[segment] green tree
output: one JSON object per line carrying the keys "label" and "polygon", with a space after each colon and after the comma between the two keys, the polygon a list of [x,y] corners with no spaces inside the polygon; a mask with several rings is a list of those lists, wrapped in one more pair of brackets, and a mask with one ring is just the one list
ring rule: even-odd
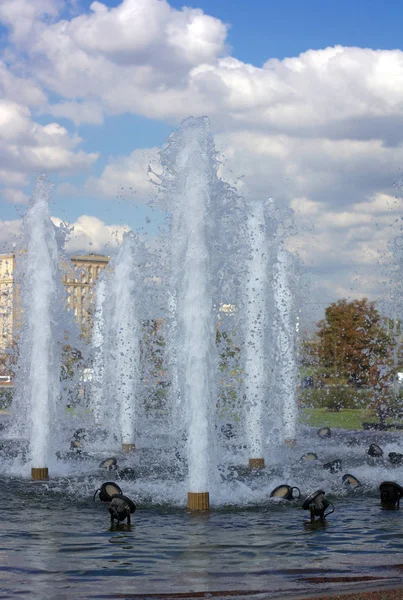
{"label": "green tree", "polygon": [[325,318],[318,323],[318,329],[314,346],[321,376],[324,380],[343,381],[356,384],[358,386],[366,386],[370,384],[370,371],[373,365],[382,365],[386,368],[390,363],[395,342],[388,329],[384,327],[382,318],[375,306],[375,302],[371,302],[366,298],[359,300],[349,301],[343,299],[329,305],[325,311]]}

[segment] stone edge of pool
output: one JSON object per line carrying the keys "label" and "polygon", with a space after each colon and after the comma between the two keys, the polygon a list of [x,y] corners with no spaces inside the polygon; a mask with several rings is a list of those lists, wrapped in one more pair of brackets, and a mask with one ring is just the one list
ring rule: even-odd
{"label": "stone edge of pool", "polygon": [[[385,587],[377,590],[357,591],[350,591],[323,593],[312,595],[312,593],[308,595],[306,594],[299,594],[291,596],[287,596],[281,597],[285,600],[403,600],[403,586],[401,587],[395,587],[391,588]],[[275,600],[273,597],[271,600]]]}

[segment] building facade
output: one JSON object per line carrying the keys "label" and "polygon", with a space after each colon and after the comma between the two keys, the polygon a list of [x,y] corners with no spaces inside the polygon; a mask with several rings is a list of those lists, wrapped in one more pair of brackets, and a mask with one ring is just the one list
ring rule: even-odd
{"label": "building facade", "polygon": [[98,254],[91,253],[91,254],[72,256],[68,265],[64,267],[63,283],[66,289],[68,309],[73,311],[77,322],[81,329],[84,335],[89,335],[92,329],[92,322],[95,304],[95,284],[102,271],[109,265],[110,257]]}
{"label": "building facade", "polygon": [[8,254],[0,254],[0,352],[3,353],[11,349],[16,333],[16,327],[18,320],[17,310],[18,312],[17,294],[15,282],[15,270],[16,258],[14,253]]}
{"label": "building facade", "polygon": [[[69,261],[61,265],[63,274],[63,283],[66,289],[67,308],[73,311],[77,322],[84,334],[89,334],[92,328],[92,321],[95,299],[94,293],[96,280],[109,263],[110,257],[97,254],[85,254],[71,257]],[[15,275],[18,258],[15,253],[0,254],[0,358],[12,348],[18,337],[18,332],[21,322],[21,304]]]}

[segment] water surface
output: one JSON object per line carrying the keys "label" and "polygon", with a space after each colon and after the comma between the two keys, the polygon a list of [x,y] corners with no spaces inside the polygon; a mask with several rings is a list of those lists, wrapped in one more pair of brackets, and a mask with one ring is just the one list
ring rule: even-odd
{"label": "water surface", "polygon": [[295,597],[308,593],[313,594],[337,590],[388,586],[402,582],[401,555],[403,524],[401,511],[383,511],[375,494],[334,499],[336,509],[325,526],[314,529],[307,524],[307,513],[300,508],[300,502],[272,501],[263,508],[214,510],[207,514],[190,514],[185,510],[138,506],[130,531],[125,525],[111,529],[106,505],[92,501],[91,496],[78,499],[74,496],[74,481],[54,489],[49,484],[9,479],[3,481],[2,524],[0,539],[0,598],[22,597],[44,599],[89,598],[192,597],[232,597],[237,590],[244,597],[268,598]]}

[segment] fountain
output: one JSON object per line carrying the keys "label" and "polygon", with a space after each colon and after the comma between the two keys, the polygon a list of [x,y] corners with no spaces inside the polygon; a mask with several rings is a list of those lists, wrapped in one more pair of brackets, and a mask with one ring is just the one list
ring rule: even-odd
{"label": "fountain", "polygon": [[[380,481],[403,480],[399,437],[391,432],[350,432],[332,429],[331,435],[318,435],[311,427],[298,425],[296,344],[297,316],[295,257],[285,249],[286,227],[272,200],[246,204],[236,191],[217,177],[219,166],[207,118],[188,119],[173,133],[161,154],[160,201],[168,216],[167,254],[160,263],[132,231],[125,234],[121,247],[97,283],[95,315],[90,348],[81,348],[85,364],[92,374],[90,400],[83,411],[66,412],[67,399],[60,384],[61,349],[68,329],[63,307],[58,236],[48,214],[49,185],[45,178],[38,178],[25,220],[20,284],[23,313],[16,395],[13,402],[12,426],[3,427],[0,452],[8,502],[19,501],[30,514],[27,523],[18,517],[19,526],[36,532],[22,538],[36,557],[37,530],[45,517],[48,531],[60,520],[73,539],[63,547],[75,569],[73,577],[83,577],[83,569],[69,549],[76,544],[97,566],[87,572],[105,586],[105,594],[129,594],[125,568],[136,569],[143,559],[144,569],[137,573],[146,593],[157,594],[169,583],[176,594],[192,590],[217,594],[250,589],[263,590],[272,576],[276,586],[287,584],[289,592],[301,591],[302,564],[320,577],[317,565],[319,553],[321,569],[355,577],[354,565],[344,561],[353,546],[358,557],[363,541],[360,524],[365,521],[366,560],[387,571],[401,523],[377,512]],[[104,537],[90,533],[105,528],[103,507],[87,501],[107,478],[136,502],[136,545],[130,527],[110,530],[112,545],[105,551]],[[313,502],[320,517],[333,502],[338,535],[334,552],[328,551],[333,539],[323,520],[304,523],[301,503],[291,490],[299,490],[313,516]],[[101,555],[108,570],[118,563],[122,587],[115,591],[97,570]],[[45,551],[36,558],[41,574],[56,573],[52,556]],[[79,431],[87,433],[79,452],[60,452]],[[376,544],[385,541],[390,553],[384,562]],[[191,513],[203,511],[207,514],[196,520],[183,511],[186,499]],[[46,483],[26,481],[29,467],[35,480],[52,475]],[[227,577],[219,589],[220,574],[216,574],[215,560]],[[146,561],[141,553],[135,566],[132,553],[151,552]],[[171,555],[179,565],[173,579]],[[56,515],[48,506],[61,508],[65,516]],[[365,449],[381,445],[378,456]],[[313,537],[318,526],[323,537]],[[385,456],[400,458],[392,464]]]}
{"label": "fountain", "polygon": [[14,411],[15,418],[14,431],[21,437],[28,437],[32,479],[47,479],[49,462],[54,462],[54,451],[61,419],[59,403],[59,380],[61,360],[61,345],[63,334],[60,316],[63,312],[64,302],[59,265],[59,257],[56,230],[51,221],[49,212],[50,184],[45,176],[38,176],[24,221],[24,234],[23,246],[25,251],[22,256],[20,290],[22,305],[22,324],[20,332],[20,350],[17,371],[17,393],[15,398]]}
{"label": "fountain", "polygon": [[188,504],[191,509],[207,509],[209,505],[209,490],[216,466],[212,463],[215,457],[213,431],[214,406],[217,395],[216,385],[217,357],[214,307],[213,303],[212,246],[209,242],[208,215],[212,212],[213,188],[217,176],[211,159],[212,141],[206,121],[188,120],[184,125],[171,139],[169,150],[162,156],[166,172],[169,166],[171,177],[169,192],[173,199],[172,216],[172,289],[175,300],[176,325],[175,330],[177,337],[174,343],[177,349],[176,365],[180,396],[187,433],[187,456],[189,479]]}
{"label": "fountain", "polygon": [[106,298],[106,284],[105,277],[101,275],[98,282],[95,303],[94,321],[92,334],[93,360],[93,373],[91,395],[91,407],[93,414],[96,427],[102,427],[104,420],[103,386],[105,367],[105,329],[104,306]]}
{"label": "fountain", "polygon": [[277,261],[275,268],[275,301],[277,312],[276,326],[279,370],[279,402],[282,410],[284,435],[283,439],[286,444],[295,445],[297,434],[297,420],[298,416],[297,401],[297,379],[296,348],[297,316],[290,278],[293,272],[293,256],[281,246],[278,248]]}
{"label": "fountain", "polygon": [[[169,218],[167,256],[160,267],[133,231],[125,234],[120,249],[98,281],[91,351],[82,354],[91,356],[91,393],[88,412],[68,421],[63,411],[63,394],[59,389],[61,331],[65,333],[65,318],[60,319],[56,308],[62,305],[57,240],[48,212],[49,185],[39,177],[24,224],[25,246],[21,292],[24,305],[24,336],[21,346],[14,432],[22,439],[28,439],[33,468],[45,468],[51,459],[58,471],[78,469],[69,459],[80,457],[80,471],[91,471],[101,459],[116,454],[116,461],[138,473],[139,461],[149,460],[165,479],[158,491],[158,497],[166,497],[168,481],[181,495],[186,484],[190,509],[208,509],[212,497],[214,505],[226,504],[229,482],[238,481],[235,491],[236,502],[260,502],[267,494],[264,487],[257,487],[244,468],[261,469],[264,481],[281,484],[279,464],[293,463],[295,455],[281,449],[283,444],[302,447],[304,436],[298,435],[295,290],[294,258],[283,246],[293,227],[287,224],[290,214],[280,211],[272,200],[246,204],[236,191],[217,177],[218,163],[208,120],[189,118],[171,135],[167,147],[161,152],[160,201]],[[73,426],[88,429],[86,453],[81,452],[61,457],[60,444],[74,431]],[[151,319],[159,319],[166,324],[158,339],[149,334]],[[239,349],[237,353],[218,345],[218,336]],[[159,413],[150,405],[150,397],[159,397]],[[146,348],[158,341],[158,367],[154,351]],[[237,358],[239,365],[229,365],[231,355]],[[227,313],[220,311],[223,306],[232,307]],[[29,412],[33,427],[27,428]],[[123,454],[137,451],[130,459]]]}
{"label": "fountain", "polygon": [[[112,262],[107,284],[106,296],[104,303],[106,315],[99,317],[105,321],[106,337],[107,369],[102,369],[98,376],[106,374],[105,388],[107,396],[103,401],[104,410],[108,411],[109,399],[114,396],[118,415],[118,429],[117,434],[121,441],[123,452],[132,452],[135,448],[136,406],[138,399],[138,390],[140,382],[140,339],[141,321],[139,310],[140,302],[136,299],[142,297],[143,283],[142,263],[144,259],[140,243],[133,231],[124,234],[122,245],[117,255]],[[100,324],[98,319],[97,324],[98,329]],[[100,296],[102,300],[102,287]],[[101,286],[105,285],[102,280]],[[106,420],[104,415],[104,426]]]}
{"label": "fountain", "polygon": [[264,401],[268,393],[268,388],[266,363],[267,355],[266,351],[267,343],[266,334],[269,324],[267,312],[269,299],[268,281],[270,260],[269,253],[270,249],[266,230],[264,203],[256,202],[249,208],[248,229],[252,255],[249,261],[245,285],[245,339],[244,352],[245,372],[244,376],[245,388],[245,418],[249,452],[249,467],[254,468],[264,468],[264,441],[263,420]]}

